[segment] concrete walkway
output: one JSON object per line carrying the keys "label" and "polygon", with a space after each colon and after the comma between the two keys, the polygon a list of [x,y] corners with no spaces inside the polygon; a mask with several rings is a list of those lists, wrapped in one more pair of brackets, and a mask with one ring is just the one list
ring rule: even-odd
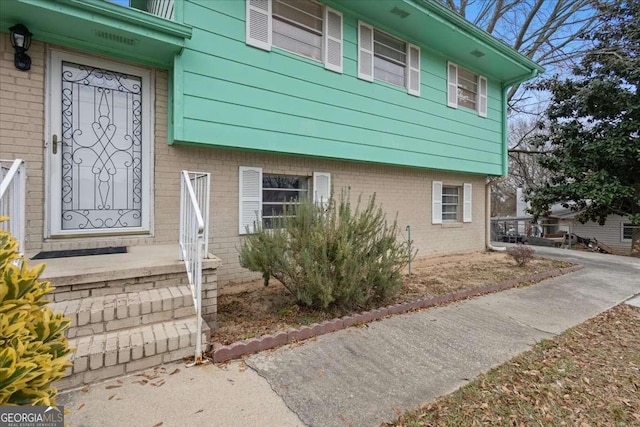
{"label": "concrete walkway", "polygon": [[137,383],[145,377],[129,377],[116,382],[94,386],[88,392],[78,391],[63,394],[58,401],[73,411],[66,419],[71,426],[153,426],[162,421],[162,426],[350,426],[377,426],[396,417],[395,409],[405,410],[450,392],[471,380],[480,373],[504,362],[542,339],[552,337],[640,293],[640,261],[631,258],[536,247],[538,254],[585,264],[583,270],[529,287],[501,292],[442,307],[393,317],[361,327],[352,328],[322,336],[298,346],[282,348],[249,357],[246,362],[250,369],[237,362],[223,369],[213,366],[186,369],[179,364],[180,372],[170,375],[175,366],[166,367],[153,382],[163,379],[167,382],[160,386]]}

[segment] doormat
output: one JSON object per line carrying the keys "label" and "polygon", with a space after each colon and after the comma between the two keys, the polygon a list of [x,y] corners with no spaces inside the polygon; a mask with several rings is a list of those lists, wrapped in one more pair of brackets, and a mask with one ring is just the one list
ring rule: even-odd
{"label": "doormat", "polygon": [[90,249],[65,250],[51,251],[46,251],[40,252],[30,259],[47,259],[71,257],[75,257],[97,255],[118,254],[123,253],[127,253],[127,249],[123,245],[118,247],[110,247]]}

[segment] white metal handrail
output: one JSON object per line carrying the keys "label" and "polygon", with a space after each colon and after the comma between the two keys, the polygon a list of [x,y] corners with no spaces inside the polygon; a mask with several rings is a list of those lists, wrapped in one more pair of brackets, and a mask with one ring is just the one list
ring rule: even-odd
{"label": "white metal handrail", "polygon": [[184,261],[192,293],[196,313],[197,331],[195,357],[194,364],[202,364],[202,259],[208,255],[209,202],[210,186],[210,173],[182,171],[181,176],[180,230],[180,259]]}
{"label": "white metal handrail", "polygon": [[20,158],[15,160],[0,160],[0,217],[9,217],[8,224],[6,222],[2,225],[15,237],[19,244],[18,249],[19,253],[24,253],[25,243],[25,208],[26,186],[26,171],[25,162]]}

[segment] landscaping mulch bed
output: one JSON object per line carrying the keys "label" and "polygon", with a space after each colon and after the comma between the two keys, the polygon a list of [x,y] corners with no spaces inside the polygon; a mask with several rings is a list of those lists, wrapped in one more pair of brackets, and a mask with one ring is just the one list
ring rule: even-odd
{"label": "landscaping mulch bed", "polygon": [[453,393],[405,414],[394,422],[383,426],[409,427],[428,426],[609,426],[640,426],[640,308],[622,304],[566,332],[554,339],[541,341],[533,349],[490,371]]}
{"label": "landscaping mulch bed", "polygon": [[[537,258],[524,267],[517,267],[514,261],[505,253],[487,252],[477,252],[468,254],[429,258],[412,262],[412,275],[405,274],[403,288],[394,298],[379,305],[389,305],[479,288],[489,285],[510,280],[522,280],[522,285],[533,283],[531,276],[548,271],[569,267],[573,264],[556,260]],[[218,301],[217,330],[212,333],[212,341],[218,345],[227,345],[238,341],[312,324],[372,309],[378,307],[361,307],[355,310],[345,310],[333,309],[324,312],[298,306],[294,299],[280,283],[272,279],[268,287],[264,287],[261,280],[251,285],[251,290],[236,294],[219,294]]]}

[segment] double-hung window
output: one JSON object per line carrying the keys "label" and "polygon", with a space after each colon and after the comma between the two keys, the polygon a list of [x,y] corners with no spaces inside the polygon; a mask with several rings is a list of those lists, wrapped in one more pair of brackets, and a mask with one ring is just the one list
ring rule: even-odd
{"label": "double-hung window", "polygon": [[463,222],[472,222],[472,184],[468,183],[461,185],[443,185],[443,181],[433,181],[432,186],[432,223],[437,224]]}
{"label": "double-hung window", "polygon": [[358,77],[363,80],[372,81],[376,80],[406,88],[409,94],[420,96],[420,48],[407,42],[383,32],[363,22],[359,22],[358,31]]}
{"label": "double-hung window", "polygon": [[442,222],[456,222],[459,220],[460,206],[459,201],[460,197],[460,187],[454,186],[443,186],[442,191]]}
{"label": "double-hung window", "polygon": [[448,82],[448,106],[455,108],[461,106],[476,111],[481,117],[487,117],[487,79],[484,77],[450,62],[449,61],[447,70]]}
{"label": "double-hung window", "polygon": [[634,226],[632,223],[622,223],[621,237],[621,241],[624,242],[628,241],[632,241],[632,236],[634,228]]}
{"label": "double-hung window", "polygon": [[[277,225],[278,219],[288,215],[295,215],[295,205],[302,202],[311,200],[312,193],[314,202],[326,206],[331,194],[331,177],[329,173],[321,172],[314,172],[312,177],[295,175],[271,174],[263,174],[261,167],[247,167],[241,166],[239,170],[239,234],[254,233],[257,225],[270,229]],[[293,208],[287,211],[287,207]]]}
{"label": "double-hung window", "polygon": [[313,0],[246,0],[246,44],[270,51],[273,46],[324,63],[326,69],[341,73],[343,68],[343,41],[342,14]]}
{"label": "double-hung window", "polygon": [[265,228],[270,229],[275,227],[278,218],[295,215],[295,206],[304,201],[308,200],[309,184],[309,177],[303,176],[278,175],[270,174],[263,174],[262,181],[262,223]]}
{"label": "double-hung window", "polygon": [[280,48],[305,56],[318,61],[322,61],[323,27],[323,6],[312,1],[280,0],[273,0],[272,24],[273,28],[273,45]]}

